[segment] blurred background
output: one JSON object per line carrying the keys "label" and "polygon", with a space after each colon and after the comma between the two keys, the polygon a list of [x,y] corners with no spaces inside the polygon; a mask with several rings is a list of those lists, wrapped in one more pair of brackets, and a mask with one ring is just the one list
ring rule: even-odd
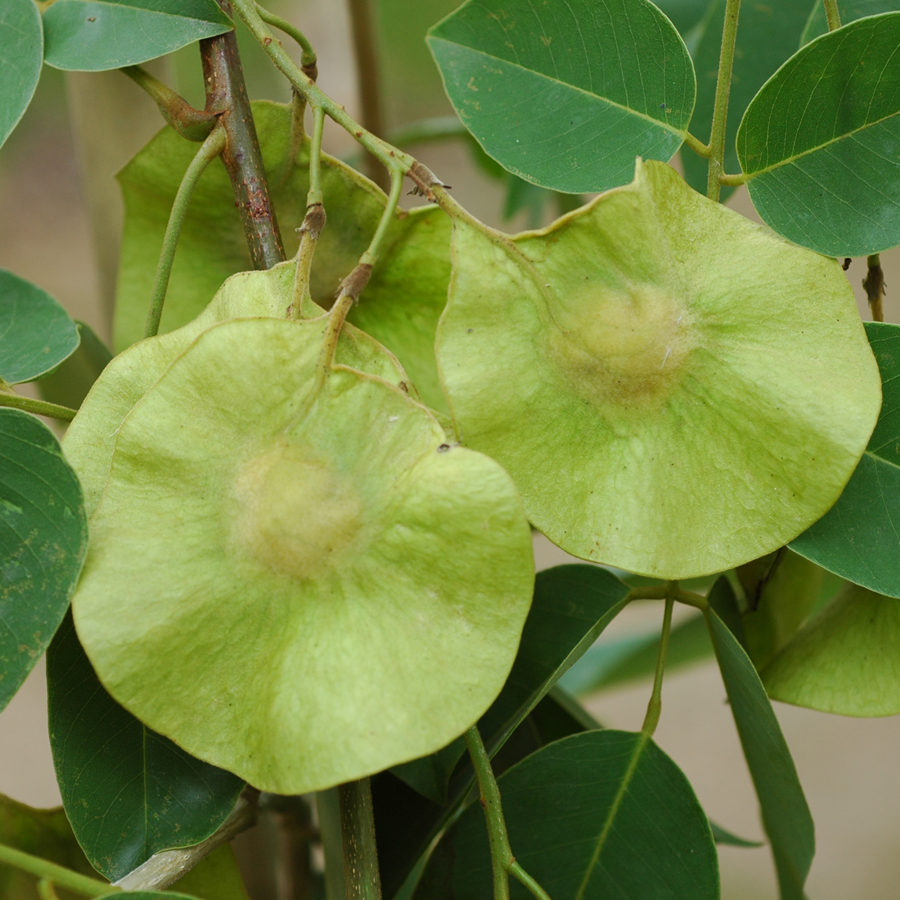
{"label": "blurred background", "polygon": [[[121,73],[67,75],[46,68],[33,105],[0,154],[0,265],[40,285],[108,342],[122,212],[114,174],[163,124],[153,104]],[[807,889],[812,900],[895,900],[900,894],[900,718],[858,721],[775,704],[816,822],[818,850]],[[762,838],[757,806],[717,668],[709,658],[666,677],[657,741],[686,773],[709,815],[726,828],[748,839]],[[380,75],[387,137],[411,121],[453,114],[424,41],[425,30],[458,5],[457,0],[379,0]],[[47,734],[45,682],[41,663],[0,718],[0,792],[36,807],[59,804]],[[518,195],[480,165],[467,141],[456,139],[408,148],[453,188],[454,195],[479,218],[511,232],[549,221],[557,207],[526,192]],[[358,117],[357,77],[346,0],[272,0],[268,8],[301,27],[318,51],[321,88]],[[777,896],[768,849],[740,849],[720,848],[724,900],[760,900]],[[650,691],[649,681],[622,684],[586,698],[587,707],[606,726],[639,730]],[[288,101],[291,92],[265,56],[244,33],[241,41],[250,97]],[[154,71],[197,106],[204,105],[199,56],[194,46],[153,64]],[[634,603],[603,636],[605,642],[659,630],[662,604]],[[900,321],[900,252],[881,254],[886,278],[885,320]],[[330,154],[358,160],[352,140],[329,122],[324,145]],[[866,261],[856,259],[847,273],[865,319],[870,317],[861,286]],[[539,536],[535,544],[540,568],[571,560]],[[743,188],[728,203],[742,214],[755,218]],[[265,889],[248,885],[261,900]]]}

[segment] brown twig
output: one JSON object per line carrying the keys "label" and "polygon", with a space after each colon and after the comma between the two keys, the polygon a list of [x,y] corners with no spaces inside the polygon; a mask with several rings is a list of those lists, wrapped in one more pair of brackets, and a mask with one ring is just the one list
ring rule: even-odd
{"label": "brown twig", "polygon": [[[227,142],[222,156],[234,190],[235,202],[241,216],[253,266],[258,269],[267,269],[284,260],[284,250],[275,215],[270,199],[257,136],[245,84],[235,32],[233,31],[200,41],[208,110],[222,111],[220,118],[226,133]],[[232,10],[228,0],[217,0],[224,12],[231,16]]]}
{"label": "brown twig", "polygon": [[872,315],[873,321],[884,322],[883,301],[885,290],[884,273],[881,267],[879,253],[867,257],[867,274],[862,283],[863,288],[866,292]]}
{"label": "brown twig", "polygon": [[[357,67],[357,80],[361,106],[361,123],[367,131],[381,137],[384,133],[376,33],[371,0],[350,0],[349,4],[351,17],[352,33]],[[367,155],[365,163],[365,174],[386,192],[389,188],[389,175],[375,158]]]}

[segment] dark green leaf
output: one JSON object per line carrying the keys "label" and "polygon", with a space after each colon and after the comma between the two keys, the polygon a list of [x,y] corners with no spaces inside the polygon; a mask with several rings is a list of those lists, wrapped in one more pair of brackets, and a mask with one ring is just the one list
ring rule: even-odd
{"label": "dark green leaf", "polygon": [[76,322],[80,341],[78,348],[51,373],[42,378],[38,383],[38,388],[42,398],[48,401],[77,410],[95,381],[112,358],[111,352],[90,327],[82,322]]}
{"label": "dark green leaf", "polygon": [[[714,599],[711,595],[707,619],[714,647],[745,756],[760,804],[764,828],[769,838],[778,874],[782,900],[804,900],[803,889],[815,850],[814,826],[789,750],[762,684],[751,661],[735,637],[712,607]],[[729,606],[728,595],[734,595],[726,578],[720,578],[713,590],[712,595],[721,595]]]}
{"label": "dark green leaf", "polygon": [[766,223],[792,241],[833,257],[865,256],[900,244],[900,158],[895,151],[900,135],[900,56],[895,52],[900,40],[900,12],[855,21],[804,46],[765,84],[749,106],[738,131],[737,150],[755,208]]}
{"label": "dark green leaf", "polygon": [[791,543],[792,549],[826,569],[878,593],[900,598],[900,452],[900,326],[881,323],[865,323],[866,332],[879,365],[883,384],[883,402],[880,416],[865,453],[838,501],[827,514]]}
{"label": "dark green leaf", "polygon": [[114,882],[161,850],[193,845],[209,837],[229,814],[244,784],[235,776],[193,758],[167,739],[151,731],[113,700],[98,681],[78,641],[70,615],[63,624],[49,652],[47,667],[51,748],[64,806],[80,843],[94,867]]}
{"label": "dark green leaf", "polygon": [[[653,675],[657,662],[660,636],[658,632],[620,639],[614,642],[596,644],[577,662],[561,680],[561,686],[576,694],[589,693]],[[668,650],[666,669],[670,672],[702,660],[711,654],[712,648],[703,616],[696,615],[672,628]]]}
{"label": "dark green leaf", "polygon": [[590,0],[552,0],[537,5],[525,0],[471,0],[430,30],[428,40],[456,112],[487,152],[513,173],[536,184],[571,193],[600,191],[631,181],[636,156],[667,161],[683,142],[694,106],[696,84],[690,57],[677,31],[655,6],[645,0],[609,0],[601,5]]}
{"label": "dark green leaf", "polygon": [[100,71],[138,64],[171,52],[196,41],[229,31],[234,25],[213,0],[58,0],[43,14],[46,43],[44,58],[49,65],[65,70]]}
{"label": "dark green leaf", "polygon": [[[852,21],[865,17],[898,10],[898,0],[839,0],[839,10],[842,24],[847,24]],[[817,0],[801,39],[801,44],[805,44],[828,32],[827,20],[823,0]]]}
{"label": "dark green leaf", "polygon": [[66,462],[57,441],[48,428],[32,415],[12,409],[0,409],[0,586],[0,709],[4,709],[50,642],[64,616],[81,569],[87,546],[87,526],[78,479]]}
{"label": "dark green leaf", "polygon": [[[811,0],[781,0],[777,3],[742,3],[740,12],[727,121],[724,164],[726,172],[737,172],[739,167],[734,139],[744,112],[755,95],[769,77],[796,51],[811,8]],[[697,73],[698,90],[696,111],[691,122],[691,133],[708,143],[710,136],[725,13],[726,0],[713,0],[707,16],[698,27],[692,52]],[[681,153],[687,182],[704,195],[707,189],[708,161],[686,148]],[[723,196],[727,195],[729,189],[723,189]]]}
{"label": "dark green leaf", "polygon": [[[547,746],[506,772],[499,780],[511,845],[517,861],[556,900],[586,900],[615,897],[619,900],[646,900],[651,897],[689,897],[693,900],[716,900],[719,896],[718,863],[709,825],[684,774],[649,738],[643,735],[610,730],[585,732]],[[490,896],[492,880],[487,835],[482,807],[473,803],[439,842],[426,868],[416,896],[429,900]],[[530,895],[515,882],[510,895],[517,900]]]}
{"label": "dark green leaf", "polygon": [[43,52],[43,35],[40,15],[33,0],[5,0],[0,5],[0,105],[0,147],[14,129],[30,103],[40,76]]}
{"label": "dark green leaf", "polygon": [[[573,665],[627,602],[629,588],[607,570],[596,566],[576,564],[560,566],[537,574],[533,604],[524,628],[517,658],[502,693],[477,724],[489,753],[493,756],[565,672]],[[399,789],[390,777],[374,783],[377,824],[380,817],[379,844],[384,890],[388,898],[400,888],[416,861],[463,801],[475,778],[468,760],[460,761],[466,745],[460,739],[427,760],[416,760],[416,768],[398,767],[393,770],[422,793]]]}
{"label": "dark green leaf", "polygon": [[[434,347],[436,325],[446,302],[450,273],[450,220],[439,209],[432,207],[397,214],[383,242],[381,257],[350,320],[387,346],[399,359],[427,404],[439,410],[447,409],[437,374]],[[173,199],[196,148],[168,128],[158,134],[120,173],[126,212],[115,316],[115,346],[118,351],[141,339],[162,241]],[[183,225],[162,318],[161,334],[175,329],[197,317],[229,275],[252,268],[240,220],[236,212],[232,190],[224,167],[210,165],[197,186]],[[328,199],[328,223],[317,245],[311,280],[312,299],[329,308],[340,280],[352,270],[372,237],[385,205],[385,196],[377,187],[343,164],[326,156],[322,162],[323,190]],[[265,167],[271,175],[272,197],[289,258],[297,251],[296,231],[305,217],[308,186],[308,142],[295,166],[285,169],[290,137],[290,109],[286,106],[262,101],[252,104]]]}
{"label": "dark green leaf", "polygon": [[732,846],[744,848],[754,848],[763,846],[763,842],[750,841],[739,837],[711,821],[710,824],[715,842],[722,845]]}
{"label": "dark green leaf", "polygon": [[0,270],[0,377],[11,385],[34,380],[52,370],[78,347],[79,337],[76,325],[57,301],[35,285],[5,270]]}

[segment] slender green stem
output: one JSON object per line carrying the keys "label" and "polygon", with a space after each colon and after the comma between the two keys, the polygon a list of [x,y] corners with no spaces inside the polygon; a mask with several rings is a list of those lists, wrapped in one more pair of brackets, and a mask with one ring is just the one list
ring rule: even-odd
{"label": "slender green stem", "polygon": [[145,91],[154,100],[166,122],[179,134],[189,140],[200,142],[208,136],[217,122],[217,114],[213,111],[195,109],[179,95],[140,66],[127,66],[120,70]]}
{"label": "slender green stem", "polygon": [[330,118],[347,131],[366,149],[390,171],[399,171],[407,174],[417,165],[415,159],[377,137],[352,119],[343,108],[329,97],[306,75],[302,72],[274,38],[256,11],[254,0],[233,0],[234,9],[277,67],[297,90],[315,107],[321,107]]}
{"label": "slender green stem", "polygon": [[494,900],[509,900],[509,874],[513,875],[539,900],[549,900],[547,894],[527,872],[516,862],[511,849],[502,808],[500,793],[486,748],[476,725],[465,733],[465,739],[479,788],[482,807],[485,813],[492,864],[494,892]]}
{"label": "slender green stem", "polygon": [[673,608],[678,589],[676,581],[669,584],[670,593],[666,598],[663,624],[654,683],[644,722],[641,730],[647,737],[651,737],[655,731],[661,714],[661,694],[671,627]]}
{"label": "slender green stem", "polygon": [[23,396],[16,393],[11,390],[0,390],[0,407],[13,408],[38,415],[45,416],[65,421],[71,421],[77,415],[77,410],[52,403]]}
{"label": "slender green stem", "polygon": [[747,175],[743,173],[738,174],[720,174],[719,179],[719,185],[733,186],[736,187],[745,184],[749,180]]}
{"label": "slender green stem", "polygon": [[701,595],[694,592],[678,589],[674,595],[674,599],[679,602],[697,609],[704,611],[709,607],[708,601]]}
{"label": "slender green stem", "polygon": [[827,23],[829,32],[837,30],[841,27],[840,17],[837,0],[824,0],[824,5]]}
{"label": "slender green stem", "polygon": [[56,886],[87,897],[99,897],[120,890],[113,885],[81,874],[41,858],[0,843],[0,864],[10,866],[26,872],[39,878],[54,882]]}
{"label": "slender green stem", "polygon": [[740,7],[740,0],[726,0],[725,16],[711,131],[707,196],[714,201],[718,201],[721,187],[719,178],[723,170],[723,165],[729,97]]}
{"label": "slender green stem", "polygon": [[294,89],[292,89],[291,115],[289,147],[283,163],[276,174],[271,178],[271,190],[273,195],[278,193],[284,188],[294,171],[306,137],[305,126],[306,98]]}
{"label": "slender green stem", "polygon": [[60,900],[52,882],[46,879],[40,879],[37,885],[37,891],[41,900]]}
{"label": "slender green stem", "polygon": [[343,854],[345,887],[347,900],[381,900],[381,890],[370,783],[368,778],[342,785],[338,787]]}
{"label": "slender green stem", "polygon": [[668,585],[650,586],[634,588],[628,595],[628,601],[639,600],[654,600],[665,599],[669,596],[670,592]]}
{"label": "slender green stem", "polygon": [[493,874],[494,900],[508,900],[509,894],[508,871],[514,860],[509,841],[504,818],[499,790],[486,749],[477,727],[473,726],[464,735],[479,787],[482,806],[484,810],[488,832]]}
{"label": "slender green stem", "polygon": [[317,62],[317,56],[311,44],[304,34],[291,23],[267,10],[257,2],[256,11],[264,22],[276,28],[291,37],[301,48],[301,65],[305,68],[316,66]]}
{"label": "slender green stem", "polygon": [[402,191],[403,174],[394,170],[391,174],[391,187],[387,203],[383,212],[375,233],[366,251],[360,259],[360,265],[373,266],[378,258],[383,240],[394,218],[400,199]]}
{"label": "slender green stem", "polygon": [[218,125],[201,146],[185,173],[178,190],[171,211],[164,237],[145,329],[145,337],[152,337],[158,333],[165,297],[180,233],[192,194],[201,176],[211,161],[222,153],[226,143],[225,129]]}
{"label": "slender green stem", "polygon": [[297,265],[293,287],[292,302],[288,314],[294,321],[302,318],[304,300],[310,295],[310,282],[312,262],[318,238],[325,225],[326,220],[321,183],[321,148],[324,119],[324,112],[317,108],[314,112],[314,129],[310,147],[309,180],[310,186],[307,199],[307,212],[299,232],[300,240],[296,257]]}
{"label": "slender green stem", "polygon": [[534,879],[523,869],[519,863],[514,860],[509,868],[509,874],[513,876],[530,891],[537,900],[550,900],[549,896],[535,879]]}
{"label": "slender green stem", "polygon": [[873,321],[884,322],[883,299],[885,291],[884,273],[880,263],[880,254],[874,254],[867,257],[867,273],[862,283],[867,295]]}
{"label": "slender green stem", "polygon": [[709,158],[711,154],[710,147],[688,132],[686,134],[684,143],[697,154],[704,158]]}

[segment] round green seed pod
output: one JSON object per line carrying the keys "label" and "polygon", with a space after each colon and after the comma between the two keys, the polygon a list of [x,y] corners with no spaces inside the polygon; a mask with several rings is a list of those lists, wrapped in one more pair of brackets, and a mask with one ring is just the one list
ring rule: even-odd
{"label": "round green seed pod", "polygon": [[531,598],[534,574],[530,532],[516,488],[499,464],[478,453],[450,444],[431,413],[387,381],[329,361],[328,333],[319,320],[241,319],[207,328],[143,396],[120,425],[109,475],[91,524],[91,547],[73,607],[78,635],[104,686],[133,714],[201,759],[232,771],[259,788],[291,795],[326,788],[438,750],[476,721],[499,692],[512,665]]}
{"label": "round green seed pod", "polygon": [[438,330],[437,349],[441,377],[461,441],[496,458],[516,480],[532,524],[574,556],[653,576],[676,580],[721,571],[773,551],[807,528],[832,506],[859,461],[877,419],[881,399],[880,378],[846,279],[835,261],[791,245],[764,228],[692,191],[672,169],[660,163],[639,163],[634,183],[607,193],[543,231],[511,238],[486,228],[459,209],[455,214],[450,298]]}

